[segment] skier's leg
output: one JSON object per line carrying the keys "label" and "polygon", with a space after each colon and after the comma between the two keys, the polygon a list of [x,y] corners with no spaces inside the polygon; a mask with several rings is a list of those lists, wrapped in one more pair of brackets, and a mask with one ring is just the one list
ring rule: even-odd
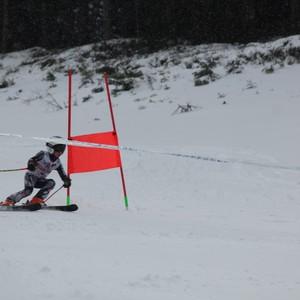
{"label": "skier's leg", "polygon": [[24,181],[24,185],[25,185],[24,189],[11,195],[7,197],[7,200],[12,201],[15,203],[19,202],[19,201],[28,196],[33,192],[34,187],[35,183],[37,180],[38,179],[31,174],[27,173],[25,175]]}
{"label": "skier's leg", "polygon": [[50,192],[55,186],[55,181],[52,179],[41,179],[43,180],[39,180],[35,185],[35,188],[39,188],[40,190],[34,197],[34,198],[38,198],[43,200],[47,197]]}

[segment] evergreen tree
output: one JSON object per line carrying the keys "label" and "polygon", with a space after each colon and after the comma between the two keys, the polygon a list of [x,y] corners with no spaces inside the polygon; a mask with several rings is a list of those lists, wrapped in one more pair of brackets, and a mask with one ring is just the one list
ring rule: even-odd
{"label": "evergreen tree", "polygon": [[36,46],[51,48],[71,47],[113,38],[141,38],[147,41],[154,48],[162,47],[168,41],[177,42],[181,40],[187,40],[194,43],[223,42],[247,42],[287,35],[300,33],[300,0],[192,0],[185,2],[177,0],[53,0],[0,0],[0,35],[0,46],[1,52],[13,51]]}

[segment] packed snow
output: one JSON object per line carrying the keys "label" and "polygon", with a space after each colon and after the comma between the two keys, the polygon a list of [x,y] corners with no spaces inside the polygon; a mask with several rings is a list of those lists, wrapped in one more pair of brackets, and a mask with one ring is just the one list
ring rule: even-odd
{"label": "packed snow", "polygon": [[[296,63],[273,63],[274,72],[268,75],[263,70],[267,65],[244,63],[242,72],[226,74],[220,65],[216,67],[219,77],[205,85],[194,86],[193,67],[185,69],[183,61],[192,61],[197,56],[220,55],[223,65],[243,53],[267,51],[283,44],[299,48],[300,36],[296,36],[264,44],[252,44],[242,50],[239,46],[214,45],[187,47],[177,55],[183,63],[153,68],[149,62],[176,57],[176,50],[160,52],[149,56],[135,58],[147,76],[136,81],[134,90],[113,95],[112,99],[120,146],[125,148],[121,152],[130,209],[125,209],[119,169],[72,175],[71,202],[79,205],[79,211],[71,213],[47,211],[27,212],[0,212],[0,223],[2,230],[0,241],[0,284],[1,298],[15,300],[68,299],[175,300],[254,300],[298,300],[300,293],[300,117],[300,65]],[[67,138],[67,114],[68,78],[63,72],[56,74],[55,86],[49,87],[49,82],[43,79],[50,68],[41,69],[37,64],[21,64],[28,59],[30,50],[0,56],[0,79],[8,78],[15,83],[1,90],[0,170],[26,167],[27,160],[45,147],[45,141],[41,139],[57,135]],[[73,135],[112,130],[105,91],[94,95],[86,102],[81,101],[95,86],[104,85],[102,75],[98,74],[98,80],[82,86],[80,75],[76,72],[73,77],[72,97],[74,104],[72,121]],[[24,171],[1,172],[1,199],[23,188]],[[90,48],[86,46],[59,53],[65,60],[65,70],[76,67],[74,53]],[[65,190],[61,190],[50,199],[48,204],[64,204],[67,200]],[[188,104],[195,108],[184,114],[177,108]],[[54,191],[61,186],[61,180],[55,172],[50,175],[57,183]],[[61,158],[66,169],[67,153]]]}

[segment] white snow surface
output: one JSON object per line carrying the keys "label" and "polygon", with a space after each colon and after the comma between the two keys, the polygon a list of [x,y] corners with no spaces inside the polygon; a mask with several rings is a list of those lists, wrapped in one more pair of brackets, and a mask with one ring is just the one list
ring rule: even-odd
{"label": "white snow surface", "polygon": [[[27,212],[0,212],[0,289],[1,299],[22,300],[56,299],[157,300],[298,300],[300,296],[300,86],[300,64],[288,64],[277,66],[272,74],[262,72],[263,65],[246,64],[242,73],[226,75],[207,85],[195,87],[191,71],[180,64],[153,70],[146,62],[157,57],[175,56],[174,52],[161,52],[146,58],[136,58],[143,71],[158,77],[152,88],[141,78],[132,92],[124,92],[112,98],[120,145],[142,151],[121,151],[130,208],[125,210],[119,169],[72,175],[71,201],[79,205],[79,211],[72,213],[47,211]],[[30,137],[67,136],[67,109],[54,110],[48,92],[62,105],[67,102],[68,79],[65,75],[57,76],[56,88],[48,89],[49,82],[40,80],[47,73],[36,66],[20,65],[30,51],[22,51],[1,57],[0,78],[11,76],[15,84],[8,88],[0,89],[0,111],[1,133],[20,137],[0,135],[0,170],[25,167],[29,158],[45,147],[45,142]],[[87,102],[80,101],[98,82],[80,88],[79,74],[74,74],[72,95],[77,104],[73,109],[73,135],[112,130],[105,92],[95,95]],[[23,188],[24,171],[1,172],[1,199]],[[233,46],[212,45],[190,47],[189,52],[192,58],[196,53],[222,53],[225,60],[236,56],[240,49]],[[64,189],[53,196],[48,204],[65,204],[66,195]],[[226,163],[170,155],[164,153],[194,155],[229,161]],[[179,106],[188,104],[199,107],[191,112],[171,115]],[[271,44],[252,44],[245,51],[270,48],[283,41],[276,41]],[[300,45],[299,35],[286,39],[292,44]],[[60,179],[54,171],[49,177],[55,179],[57,189],[61,184]],[[60,54],[68,57],[80,49],[76,48]],[[65,67],[73,67],[74,61],[70,58]],[[15,68],[19,70],[7,76],[7,70]],[[167,79],[167,83],[161,83],[161,71]],[[62,159],[66,169],[66,154]]]}

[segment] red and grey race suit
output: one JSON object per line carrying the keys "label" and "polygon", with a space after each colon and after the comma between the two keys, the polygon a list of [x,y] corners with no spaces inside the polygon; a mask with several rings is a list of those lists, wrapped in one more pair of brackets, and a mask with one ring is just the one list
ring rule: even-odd
{"label": "red and grey race suit", "polygon": [[46,151],[40,151],[33,157],[29,159],[28,163],[34,163],[36,167],[34,171],[27,171],[25,175],[24,182],[24,189],[9,196],[8,199],[12,200],[16,203],[22,199],[32,194],[34,188],[40,189],[35,196],[43,200],[48,196],[49,192],[53,189],[55,185],[55,181],[52,179],[47,179],[47,176],[54,170],[56,170],[63,181],[68,178],[59,158],[58,158]]}

